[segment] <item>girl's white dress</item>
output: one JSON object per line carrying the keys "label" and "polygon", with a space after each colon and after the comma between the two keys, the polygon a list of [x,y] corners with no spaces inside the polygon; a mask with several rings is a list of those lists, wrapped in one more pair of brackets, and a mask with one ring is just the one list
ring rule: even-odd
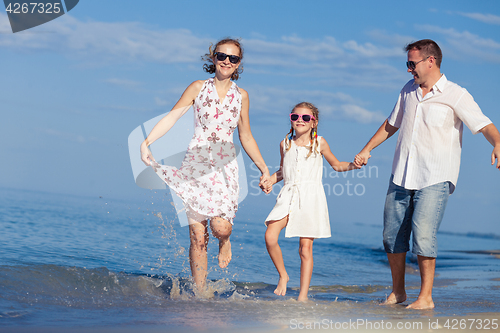
{"label": "girl's white dress", "polygon": [[286,228],[285,237],[300,237],[323,238],[331,237],[331,233],[327,203],[322,181],[323,169],[323,156],[319,153],[322,139],[322,137],[318,136],[318,143],[317,152],[313,152],[307,159],[306,157],[309,152],[309,146],[297,146],[293,140],[291,142],[291,148],[286,152],[287,146],[286,140],[284,140],[284,145],[283,173],[284,185],[277,198],[275,206],[269,215],[266,220],[266,226],[269,221],[279,220],[289,215],[288,222]]}

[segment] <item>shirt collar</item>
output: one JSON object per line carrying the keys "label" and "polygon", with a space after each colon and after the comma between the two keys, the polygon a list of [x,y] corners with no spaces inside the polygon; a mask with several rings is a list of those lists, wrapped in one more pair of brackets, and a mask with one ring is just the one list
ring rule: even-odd
{"label": "shirt collar", "polygon": [[433,87],[433,89],[434,89],[442,93],[444,90],[448,80],[444,74],[442,74],[440,79],[437,81]]}
{"label": "shirt collar", "polygon": [[[443,74],[442,74],[440,79],[437,81],[433,87],[433,90],[436,91],[443,92],[448,81],[445,75]],[[419,89],[419,85],[417,83],[413,82],[413,85],[418,87]]]}

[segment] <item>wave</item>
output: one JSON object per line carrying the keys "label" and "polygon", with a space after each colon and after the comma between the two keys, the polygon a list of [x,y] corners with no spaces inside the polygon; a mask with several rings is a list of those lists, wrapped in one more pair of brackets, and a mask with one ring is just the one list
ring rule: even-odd
{"label": "wave", "polygon": [[442,234],[444,234],[454,236],[458,236],[474,238],[500,240],[500,235],[492,233],[486,233],[468,232],[464,233],[445,231],[440,231],[437,233]]}
{"label": "wave", "polygon": [[146,299],[165,298],[160,288],[162,281],[144,276],[136,276],[124,273],[114,273],[105,268],[90,269],[75,267],[65,267],[47,264],[49,265],[19,266],[2,266],[0,276],[0,288],[3,298],[29,303],[39,303],[83,307],[90,305],[95,306],[126,305],[131,298],[138,299]]}
{"label": "wave", "polygon": [[[390,286],[378,285],[314,285],[310,287],[310,302],[304,303],[296,301],[299,291],[297,287],[288,288],[285,298],[274,295],[276,285],[260,282],[231,281],[227,279],[207,280],[207,294],[194,296],[191,279],[168,274],[160,275],[149,275],[111,271],[107,268],[68,267],[49,264],[35,265],[0,266],[0,323],[11,325],[27,324],[47,326],[60,325],[163,325],[168,323],[169,327],[224,328],[242,326],[249,328],[258,325],[271,325],[278,328],[288,324],[293,320],[314,320],[319,319],[346,320],[350,318],[385,318],[400,314],[399,310],[393,307],[380,307],[377,303],[390,293]],[[481,296],[481,302],[473,301],[457,310],[483,312],[498,304],[498,300],[486,302]],[[457,313],[456,298],[446,304],[444,297],[440,302],[442,314]],[[404,313],[405,318],[421,315]],[[406,286],[411,291],[418,287]]]}
{"label": "wave", "polygon": [[[207,291],[202,295],[194,295],[192,279],[167,274],[163,275],[146,275],[123,272],[113,272],[104,267],[88,269],[81,267],[67,267],[49,264],[24,266],[0,266],[0,293],[3,299],[18,302],[69,306],[74,307],[126,307],[131,306],[138,307],[140,303],[160,305],[170,301],[200,299],[245,299],[252,298],[262,300],[277,298],[274,294],[275,285],[259,282],[245,282],[231,281],[227,279],[207,280]],[[348,294],[360,293],[365,294],[370,294],[387,288],[387,286],[376,285],[358,286],[330,285],[332,286],[311,286],[310,291],[311,296],[336,294],[331,300],[337,299],[339,293]],[[296,297],[298,293],[298,288],[289,288],[289,294]]]}

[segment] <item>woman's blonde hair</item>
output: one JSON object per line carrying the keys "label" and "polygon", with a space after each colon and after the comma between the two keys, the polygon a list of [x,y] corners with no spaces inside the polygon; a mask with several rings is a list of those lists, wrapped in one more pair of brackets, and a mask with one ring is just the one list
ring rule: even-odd
{"label": "woman's blonde hair", "polygon": [[[319,153],[318,149],[319,143],[318,145],[317,132],[317,127],[319,123],[319,110],[312,103],[306,102],[301,102],[292,109],[291,114],[297,108],[307,108],[311,110],[315,120],[313,121],[317,124],[313,128],[310,133],[310,139],[309,152],[306,158],[307,158],[313,153]],[[293,125],[285,138],[285,142],[286,152],[291,148],[291,141],[294,134]]]}
{"label": "woman's blonde hair", "polygon": [[216,67],[213,62],[214,54],[219,46],[226,44],[233,44],[239,48],[240,52],[239,56],[240,58],[240,64],[238,68],[234,72],[231,77],[231,80],[235,81],[238,80],[240,75],[243,71],[243,66],[241,62],[243,58],[243,54],[244,52],[241,44],[238,39],[225,38],[217,42],[214,47],[212,43],[209,47],[209,52],[202,56],[202,60],[206,62],[203,66],[204,71],[211,74],[215,73]]}

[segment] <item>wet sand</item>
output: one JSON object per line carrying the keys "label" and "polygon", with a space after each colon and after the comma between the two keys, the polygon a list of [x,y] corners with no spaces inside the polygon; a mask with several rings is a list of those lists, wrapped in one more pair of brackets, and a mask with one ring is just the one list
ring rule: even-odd
{"label": "wet sand", "polygon": [[291,321],[290,325],[275,327],[257,324],[253,327],[240,327],[234,326],[223,328],[212,328],[208,329],[188,327],[182,328],[167,325],[149,326],[81,327],[8,327],[0,328],[0,333],[26,333],[30,332],[45,333],[82,333],[86,332],[109,333],[116,333],[120,332],[127,333],[137,332],[144,333],[177,333],[196,332],[219,333],[231,332],[248,333],[275,333],[292,331],[325,332],[331,331],[340,332],[355,332],[359,333],[388,331],[393,330],[409,332],[500,332],[500,312],[473,314],[462,316],[433,317],[432,310],[422,311],[421,318],[407,319],[387,319],[367,320],[358,318],[336,322],[327,319],[312,322],[302,321]]}

